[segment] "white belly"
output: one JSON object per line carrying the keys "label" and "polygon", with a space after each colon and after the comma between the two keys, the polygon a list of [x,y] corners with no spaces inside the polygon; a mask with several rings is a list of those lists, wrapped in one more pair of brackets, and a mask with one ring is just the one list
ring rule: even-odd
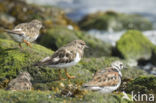
{"label": "white belly", "polygon": [[80,55],[79,54],[78,52],[76,55],[76,57],[72,62],[68,63],[62,63],[55,65],[49,65],[49,67],[58,68],[65,68],[73,66],[77,64],[81,59]]}
{"label": "white belly", "polygon": [[26,36],[25,39],[25,40],[29,42],[33,42],[34,41],[38,38],[39,34],[37,34],[33,37]]}
{"label": "white belly", "polygon": [[14,34],[10,34],[13,39],[17,42],[23,42],[23,36],[16,35]]}

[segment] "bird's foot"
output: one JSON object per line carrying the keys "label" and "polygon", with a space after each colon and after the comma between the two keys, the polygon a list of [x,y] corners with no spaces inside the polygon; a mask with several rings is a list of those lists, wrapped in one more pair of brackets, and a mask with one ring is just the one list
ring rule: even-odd
{"label": "bird's foot", "polygon": [[65,69],[65,73],[68,79],[74,79],[76,77],[74,76],[70,76],[67,71],[67,69]]}
{"label": "bird's foot", "polygon": [[31,42],[29,42],[25,40],[24,39],[24,43],[31,48],[32,48],[31,44],[29,43]]}
{"label": "bird's foot", "polygon": [[66,74],[67,78],[70,79],[74,79],[76,77],[74,76],[70,76],[67,72]]}
{"label": "bird's foot", "polygon": [[59,80],[62,80],[63,81],[67,79],[63,78],[59,78]]}

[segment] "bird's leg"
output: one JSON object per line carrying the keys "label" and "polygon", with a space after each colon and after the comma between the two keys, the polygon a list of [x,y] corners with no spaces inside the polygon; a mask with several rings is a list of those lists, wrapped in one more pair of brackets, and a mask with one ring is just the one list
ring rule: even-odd
{"label": "bird's leg", "polygon": [[19,48],[23,49],[22,48],[22,46],[20,42],[19,44]]}
{"label": "bird's leg", "polygon": [[32,47],[28,41],[24,40],[24,44],[25,42],[27,46]]}
{"label": "bird's leg", "polygon": [[62,78],[61,73],[61,69],[58,70],[59,74],[59,78],[60,80],[64,80],[66,79]]}
{"label": "bird's leg", "polygon": [[75,77],[76,76],[71,76],[67,73],[67,69],[65,67],[64,71],[65,69],[65,73],[69,80],[70,79],[74,79]]}

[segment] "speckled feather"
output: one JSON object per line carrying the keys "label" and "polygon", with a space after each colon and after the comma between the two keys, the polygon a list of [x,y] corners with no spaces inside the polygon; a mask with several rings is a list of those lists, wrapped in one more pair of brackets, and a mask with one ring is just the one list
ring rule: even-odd
{"label": "speckled feather", "polygon": [[14,79],[9,82],[7,89],[10,90],[31,90],[32,86],[32,83],[30,82],[31,78],[30,74],[26,72],[22,72],[24,73],[21,73]]}
{"label": "speckled feather", "polygon": [[[78,47],[76,42],[74,41],[70,43],[69,43],[66,45],[60,48],[50,57],[46,59],[46,58],[41,61],[38,65],[58,65],[63,63],[67,64],[65,63],[69,63],[73,61],[74,61],[75,57],[76,59],[77,52],[80,56],[81,59],[83,55],[84,50],[83,52],[83,49]],[[78,40],[81,42],[85,44],[84,41],[82,41]]]}
{"label": "speckled feather", "polygon": [[118,71],[115,71],[117,70],[111,67],[108,68],[104,69],[99,71],[96,73],[91,81],[85,84],[85,86],[96,86],[100,87],[109,86],[114,86],[118,84],[119,80],[119,76]]}
{"label": "speckled feather", "polygon": [[23,42],[23,40],[28,40],[26,41],[31,42],[37,39],[38,35],[39,37],[40,30],[42,26],[41,22],[38,20],[32,20],[31,22],[18,24],[13,30],[4,30],[9,33],[10,33],[14,40],[18,42]]}

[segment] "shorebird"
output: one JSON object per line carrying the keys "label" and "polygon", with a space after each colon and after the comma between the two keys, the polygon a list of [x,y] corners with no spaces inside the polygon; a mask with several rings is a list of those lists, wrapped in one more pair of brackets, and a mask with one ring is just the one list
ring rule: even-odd
{"label": "shorebird", "polygon": [[74,76],[70,76],[67,72],[67,68],[75,65],[80,61],[83,56],[84,52],[84,49],[87,47],[85,42],[81,40],[75,40],[62,47],[57,50],[51,57],[47,57],[45,58],[36,65],[41,66],[47,66],[53,68],[58,68],[59,72],[59,76],[60,80],[64,80],[63,79],[61,76],[61,69],[64,69],[65,71],[65,73],[69,80],[70,79],[75,78]]}
{"label": "shorebird", "polygon": [[40,29],[42,28],[42,24],[41,21],[35,19],[35,20],[30,21],[32,22],[17,24],[19,25],[15,26],[15,28],[11,30],[4,30],[10,34],[10,35],[15,41],[19,43],[19,47],[22,48],[21,42],[22,43],[26,43],[26,45],[31,47],[30,42],[31,42],[35,41],[38,37],[40,33]]}
{"label": "shorebird", "polygon": [[10,90],[31,90],[32,86],[32,83],[29,81],[31,81],[31,77],[29,73],[27,72],[21,72],[17,77],[9,82],[7,89]]}
{"label": "shorebird", "polygon": [[90,90],[99,91],[103,93],[110,93],[115,90],[119,87],[121,83],[121,79],[122,75],[121,71],[124,67],[123,63],[120,61],[116,61],[112,63],[111,66],[112,67],[108,67],[99,71],[96,73],[95,74],[92,80],[82,86]]}

